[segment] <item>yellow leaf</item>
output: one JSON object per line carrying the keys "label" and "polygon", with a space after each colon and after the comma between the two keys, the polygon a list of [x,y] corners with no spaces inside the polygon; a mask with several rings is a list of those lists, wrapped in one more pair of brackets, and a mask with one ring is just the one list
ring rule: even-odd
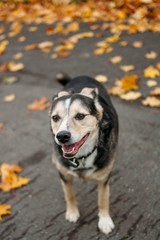
{"label": "yellow leaf", "polygon": [[156,78],[154,77],[160,76],[160,74],[159,70],[152,66],[150,66],[144,70],[144,77],[145,77],[148,78],[146,77],[152,78]]}
{"label": "yellow leaf", "polygon": [[160,100],[157,98],[153,96],[150,96],[148,97],[142,101],[142,104],[146,106],[155,107],[160,107]]}
{"label": "yellow leaf", "polygon": [[106,38],[106,41],[109,43],[113,43],[118,41],[120,37],[119,35],[113,35],[113,36]]}
{"label": "yellow leaf", "polygon": [[139,92],[130,91],[130,92],[125,93],[120,95],[120,98],[127,101],[131,101],[136,100],[142,96],[143,95]]}
{"label": "yellow leaf", "polygon": [[94,54],[97,55],[101,55],[105,53],[105,48],[98,48],[94,50]]}
{"label": "yellow leaf", "polygon": [[38,30],[38,27],[34,26],[30,26],[32,27],[29,27],[28,31],[30,32],[34,32]]}
{"label": "yellow leaf", "polygon": [[122,61],[122,57],[120,56],[115,56],[113,57],[112,57],[109,59],[112,64],[116,64],[121,62]]}
{"label": "yellow leaf", "polygon": [[160,87],[157,87],[151,91],[150,94],[154,96],[160,96]]}
{"label": "yellow leaf", "polygon": [[104,83],[108,81],[108,80],[107,76],[103,75],[96,75],[95,78],[98,82]]}
{"label": "yellow leaf", "polygon": [[12,72],[16,72],[22,70],[24,68],[24,64],[22,63],[9,62],[8,65],[8,69]]}
{"label": "yellow leaf", "polygon": [[26,46],[25,45],[25,50],[28,51],[35,49],[38,47],[38,44],[34,43]]}
{"label": "yellow leaf", "polygon": [[141,48],[143,46],[143,42],[141,41],[134,41],[132,45],[133,45],[134,48]]}
{"label": "yellow leaf", "polygon": [[132,65],[124,65],[120,66],[120,69],[125,72],[128,72],[135,69],[136,68]]}
{"label": "yellow leaf", "polygon": [[157,58],[158,54],[154,51],[152,51],[150,52],[145,54],[145,57],[148,59],[153,59]]}
{"label": "yellow leaf", "polygon": [[113,86],[113,87],[108,89],[108,93],[114,96],[118,96],[122,95],[125,91],[120,87],[122,86],[120,86],[116,85],[118,86]]}
{"label": "yellow leaf", "polygon": [[9,43],[9,41],[5,40],[1,42],[0,45],[0,55],[1,55],[5,52],[6,48]]}
{"label": "yellow leaf", "polygon": [[49,41],[45,41],[40,43],[39,42],[38,46],[40,49],[45,48],[51,48],[53,46],[53,42]]}
{"label": "yellow leaf", "polygon": [[79,23],[77,22],[74,22],[70,23],[67,27],[66,31],[67,33],[74,32],[78,31],[79,29]]}
{"label": "yellow leaf", "polygon": [[128,42],[126,41],[122,41],[118,43],[120,44],[119,45],[124,47],[128,45]]}
{"label": "yellow leaf", "polygon": [[19,52],[20,53],[16,53],[13,57],[15,58],[13,59],[17,59],[15,60],[19,59],[23,57],[23,53]]}
{"label": "yellow leaf", "polygon": [[157,82],[154,80],[148,80],[146,84],[147,84],[148,87],[153,87],[157,85]]}
{"label": "yellow leaf", "polygon": [[22,169],[19,165],[15,164],[11,164],[11,165],[4,163],[0,166],[1,179],[0,188],[3,191],[10,191],[12,189],[19,188],[25,185],[29,182],[29,180],[28,178],[24,178],[16,175],[16,173],[18,173],[22,171]]}
{"label": "yellow leaf", "polygon": [[4,97],[4,102],[10,102],[14,101],[16,97],[15,98],[15,94],[11,94]]}
{"label": "yellow leaf", "polygon": [[10,209],[11,211],[11,206],[8,204],[0,204],[0,220],[2,220],[2,216],[5,215],[10,215],[11,213]]}

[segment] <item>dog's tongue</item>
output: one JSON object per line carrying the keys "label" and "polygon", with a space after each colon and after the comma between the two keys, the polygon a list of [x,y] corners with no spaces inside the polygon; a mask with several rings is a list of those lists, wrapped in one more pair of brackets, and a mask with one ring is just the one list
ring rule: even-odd
{"label": "dog's tongue", "polygon": [[70,145],[66,145],[64,144],[62,145],[62,149],[64,156],[68,156],[70,157],[75,155],[78,151],[80,147],[81,147],[88,137],[88,134],[84,136],[80,141]]}

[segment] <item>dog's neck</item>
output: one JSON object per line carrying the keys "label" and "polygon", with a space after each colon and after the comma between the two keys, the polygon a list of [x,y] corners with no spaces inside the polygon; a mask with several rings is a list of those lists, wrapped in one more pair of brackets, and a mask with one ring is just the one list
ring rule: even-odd
{"label": "dog's neck", "polygon": [[82,161],[83,168],[84,166],[85,168],[85,163],[86,159],[92,155],[95,151],[97,148],[96,144],[93,149],[92,148],[92,152],[91,150],[87,155],[82,155],[84,156],[78,157],[76,159],[76,157],[69,159],[68,160],[71,166],[71,167],[78,168],[80,164],[80,161]]}

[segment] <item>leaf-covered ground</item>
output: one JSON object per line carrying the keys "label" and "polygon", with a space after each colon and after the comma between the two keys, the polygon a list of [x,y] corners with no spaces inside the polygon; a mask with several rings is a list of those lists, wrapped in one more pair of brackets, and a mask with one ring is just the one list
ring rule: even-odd
{"label": "leaf-covered ground", "polygon": [[[160,107],[160,102],[159,93],[160,89],[159,84],[160,80],[160,63],[159,52],[149,49],[144,56],[144,61],[148,61],[148,66],[141,70],[141,76],[138,75],[136,67],[130,61],[126,64],[123,55],[118,56],[114,48],[116,44],[123,48],[128,48],[133,47],[137,51],[144,47],[145,42],[137,40],[131,43],[122,39],[123,35],[127,33],[128,35],[143,34],[149,31],[156,33],[160,33],[160,5],[159,1],[149,0],[140,0],[134,1],[130,0],[118,1],[100,1],[96,2],[91,0],[86,2],[65,4],[55,4],[50,1],[43,1],[43,4],[38,1],[29,1],[25,3],[22,1],[8,1],[5,3],[0,2],[0,18],[1,22],[0,27],[0,55],[4,55],[13,39],[17,37],[17,41],[21,44],[26,41],[27,36],[21,35],[23,31],[24,27],[28,26],[28,31],[33,34],[39,30],[39,24],[45,24],[44,38],[50,36],[59,35],[58,41],[48,40],[40,42],[35,42],[34,39],[22,49],[22,52],[18,52],[14,54],[13,59],[7,62],[0,62],[0,70],[2,73],[7,72],[16,72],[26,68],[22,62],[24,55],[27,51],[33,51],[38,50],[48,55],[51,61],[60,58],[66,58],[71,56],[76,46],[82,39],[91,38],[96,38],[97,40],[93,50],[89,55],[98,56],[105,55],[106,59],[117,68],[124,72],[124,76],[114,80],[114,85],[109,89],[109,93],[119,97],[123,100],[130,101],[141,99],[140,103],[147,106],[154,107]],[[143,81],[151,90],[148,95],[144,94],[140,86]],[[3,78],[4,83],[17,81],[15,75],[10,78]],[[88,24],[89,27],[87,32],[83,31],[82,23]],[[106,37],[108,32],[110,32],[110,36]],[[109,53],[113,53],[111,58]]]}

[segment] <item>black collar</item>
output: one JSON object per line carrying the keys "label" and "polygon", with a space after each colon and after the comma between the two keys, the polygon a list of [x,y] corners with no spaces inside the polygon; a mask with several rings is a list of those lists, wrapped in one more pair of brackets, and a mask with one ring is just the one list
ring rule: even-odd
{"label": "black collar", "polygon": [[70,166],[75,167],[73,168],[77,168],[78,167],[80,163],[79,164],[79,160],[83,160],[83,161],[91,155],[97,148],[97,146],[94,146],[94,147],[91,152],[89,152],[86,156],[82,156],[78,158],[74,158],[68,159],[68,160],[70,164]]}

